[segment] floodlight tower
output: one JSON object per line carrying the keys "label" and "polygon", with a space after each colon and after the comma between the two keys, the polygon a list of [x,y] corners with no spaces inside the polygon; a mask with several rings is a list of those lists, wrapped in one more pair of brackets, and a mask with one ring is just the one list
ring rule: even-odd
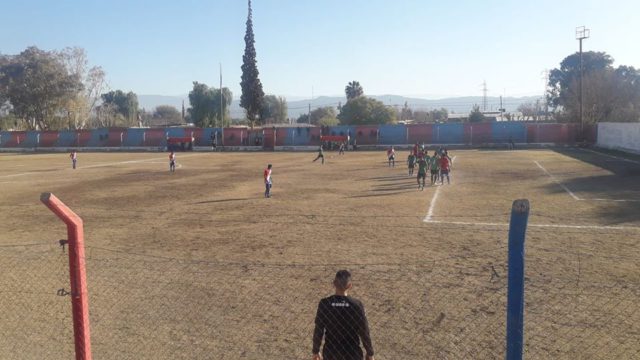
{"label": "floodlight tower", "polygon": [[580,65],[579,88],[579,102],[580,112],[581,134],[584,139],[584,131],[583,96],[583,66],[582,45],[582,41],[590,37],[590,29],[588,29],[584,26],[576,27],[576,38],[579,42],[579,53]]}

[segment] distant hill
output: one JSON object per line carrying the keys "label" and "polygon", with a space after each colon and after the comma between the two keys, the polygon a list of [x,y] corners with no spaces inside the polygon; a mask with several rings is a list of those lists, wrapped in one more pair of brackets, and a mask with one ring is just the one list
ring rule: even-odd
{"label": "distant hill", "polygon": [[[482,108],[483,98],[479,96],[457,97],[438,99],[426,99],[400,96],[396,95],[375,95],[371,97],[383,102],[384,104],[400,108],[406,103],[411,108],[415,110],[425,110],[437,108],[445,108],[451,113],[469,113],[475,103]],[[344,104],[347,100],[343,97],[320,96],[312,100],[306,99],[302,100],[288,101],[289,117],[294,118],[307,113],[310,105],[312,110],[319,107],[328,106],[337,107],[340,103]],[[138,95],[139,106],[149,111],[160,105],[171,105],[180,110],[184,99],[185,108],[189,107],[188,96]],[[541,99],[540,95],[526,97],[503,97],[503,105],[507,112],[516,111],[519,105],[529,102],[534,102]],[[230,110],[232,118],[240,118],[244,116],[244,111],[239,105],[239,100],[233,100]],[[500,106],[500,97],[487,97],[487,111],[497,111]]]}

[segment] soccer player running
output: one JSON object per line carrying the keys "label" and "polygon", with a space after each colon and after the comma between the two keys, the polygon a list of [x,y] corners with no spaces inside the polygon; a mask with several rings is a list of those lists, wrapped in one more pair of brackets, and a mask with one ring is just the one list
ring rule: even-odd
{"label": "soccer player running", "polygon": [[388,161],[389,167],[395,167],[395,150],[393,146],[387,150]]}
{"label": "soccer player running", "polygon": [[176,166],[176,156],[174,151],[171,151],[169,155],[169,158],[170,172],[175,172]]}
{"label": "soccer player running", "polygon": [[441,184],[444,184],[444,178],[446,175],[447,181],[447,183],[450,184],[450,179],[449,175],[450,171],[451,161],[448,155],[444,155],[439,158],[440,165],[440,174]]}
{"label": "soccer player running", "polygon": [[433,185],[437,182],[439,175],[440,165],[439,158],[437,154],[437,151],[434,151],[434,154],[432,158],[431,156],[430,162],[431,182],[432,186]]}
{"label": "soccer player running", "polygon": [[318,153],[317,157],[312,161],[314,162],[318,160],[318,159],[322,159],[322,164],[324,164],[324,159],[323,148],[321,144],[318,151]]}
{"label": "soccer player running", "polygon": [[266,199],[271,197],[270,192],[272,185],[272,176],[271,178],[272,172],[272,164],[268,164],[267,168],[264,171],[265,195],[264,193]]}
{"label": "soccer player running", "polygon": [[[363,360],[363,354],[360,344],[360,339],[366,352],[366,360],[374,360],[374,353],[367,320],[362,302],[347,295],[348,291],[352,288],[351,275],[348,270],[341,270],[336,273],[334,281],[335,295],[322,299],[319,303],[315,320],[315,326],[313,338],[313,360]],[[321,357],[319,352],[323,337],[325,339]]]}
{"label": "soccer player running", "polygon": [[[427,172],[428,164],[427,160],[423,157],[419,159],[418,164],[418,173],[417,177],[418,189],[420,190],[424,190],[425,185],[425,181]],[[422,184],[421,182],[422,179]]]}
{"label": "soccer player running", "polygon": [[77,161],[77,152],[78,151],[74,150],[70,153],[70,158],[72,162],[72,168],[75,169],[76,169]]}
{"label": "soccer player running", "polygon": [[345,144],[343,141],[340,145],[339,150],[339,155],[344,155],[345,151]]}
{"label": "soccer player running", "polygon": [[416,157],[413,152],[410,152],[410,153],[407,160],[408,168],[408,175],[411,176],[413,175],[416,162]]}

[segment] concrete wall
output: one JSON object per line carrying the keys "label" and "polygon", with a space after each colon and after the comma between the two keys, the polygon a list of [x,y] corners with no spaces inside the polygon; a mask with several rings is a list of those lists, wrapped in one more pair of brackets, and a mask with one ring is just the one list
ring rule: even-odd
{"label": "concrete wall", "polygon": [[597,146],[605,148],[614,149],[632,152],[636,153],[640,153],[640,123],[636,122],[636,123],[598,123],[597,142]]}

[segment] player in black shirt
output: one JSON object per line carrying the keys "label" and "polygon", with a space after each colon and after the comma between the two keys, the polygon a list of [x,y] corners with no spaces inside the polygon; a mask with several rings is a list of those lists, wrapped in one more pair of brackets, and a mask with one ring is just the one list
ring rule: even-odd
{"label": "player in black shirt", "polygon": [[[315,320],[315,327],[313,339],[313,360],[363,360],[363,353],[359,343],[361,339],[366,352],[366,360],[374,360],[374,354],[367,320],[362,302],[346,294],[352,288],[351,275],[346,269],[338,271],[334,280],[334,284],[336,291],[335,295],[322,299],[319,304]],[[324,335],[325,341],[322,351],[322,357],[320,357],[320,346]]]}

